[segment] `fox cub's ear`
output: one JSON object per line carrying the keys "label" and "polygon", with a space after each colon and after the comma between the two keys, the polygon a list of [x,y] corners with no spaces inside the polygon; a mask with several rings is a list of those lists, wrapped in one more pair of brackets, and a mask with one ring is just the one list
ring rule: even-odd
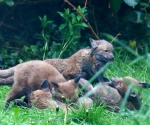
{"label": "fox cub's ear", "polygon": [[58,92],[62,93],[60,89],[59,90],[59,86],[58,83],[52,82],[51,82],[54,87],[54,89]]}
{"label": "fox cub's ear", "polygon": [[94,47],[96,48],[92,48],[90,55],[91,56],[93,56],[95,52],[95,50],[99,47]]}
{"label": "fox cub's ear", "polygon": [[97,41],[91,38],[89,38],[89,40],[91,44],[92,48],[94,48],[98,46],[98,45]]}
{"label": "fox cub's ear", "polygon": [[74,77],[74,83],[75,81],[76,85],[82,76],[82,73],[80,73],[80,75],[79,73],[75,79]]}
{"label": "fox cub's ear", "polygon": [[53,82],[51,82],[54,87],[55,88],[59,88],[59,85],[57,83]]}
{"label": "fox cub's ear", "polygon": [[144,82],[140,82],[140,85],[144,88],[150,88],[150,84]]}
{"label": "fox cub's ear", "polygon": [[23,90],[23,91],[25,95],[26,96],[30,95],[32,92],[33,91],[29,88],[24,87]]}
{"label": "fox cub's ear", "polygon": [[48,89],[46,88],[50,89],[50,84],[48,80],[44,80],[44,82],[42,84],[40,89]]}

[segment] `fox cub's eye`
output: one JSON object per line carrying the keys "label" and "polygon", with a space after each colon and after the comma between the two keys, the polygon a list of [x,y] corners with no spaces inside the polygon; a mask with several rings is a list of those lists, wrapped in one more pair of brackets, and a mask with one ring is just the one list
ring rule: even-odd
{"label": "fox cub's eye", "polygon": [[108,50],[104,50],[104,52],[108,52]]}

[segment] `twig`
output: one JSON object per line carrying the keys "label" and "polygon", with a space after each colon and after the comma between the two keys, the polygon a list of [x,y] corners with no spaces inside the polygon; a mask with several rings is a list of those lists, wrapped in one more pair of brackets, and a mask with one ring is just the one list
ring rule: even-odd
{"label": "twig", "polygon": [[84,8],[86,8],[87,2],[87,0],[85,2]]}
{"label": "twig", "polygon": [[117,37],[121,35],[119,32],[113,39],[110,43],[112,44]]}
{"label": "twig", "polygon": [[92,9],[94,20],[96,31],[98,35],[98,30],[96,21],[95,14],[93,7],[92,8]]}
{"label": "twig", "polygon": [[19,30],[10,25],[6,24],[2,21],[0,21],[0,27],[4,26],[6,28],[13,30],[17,32],[19,32]]}
{"label": "twig", "polygon": [[15,6],[15,4],[10,11],[2,18],[1,22],[14,10]]}
{"label": "twig", "polygon": [[84,20],[88,25],[90,28],[94,36],[98,39],[100,39],[96,34],[93,29],[89,22],[88,21],[78,9],[67,0],[63,0],[66,2],[75,10],[77,11],[77,12]]}

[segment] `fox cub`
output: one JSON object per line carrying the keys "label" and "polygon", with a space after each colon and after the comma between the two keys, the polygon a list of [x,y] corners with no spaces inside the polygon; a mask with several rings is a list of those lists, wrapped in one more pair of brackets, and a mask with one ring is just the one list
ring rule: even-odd
{"label": "fox cub", "polygon": [[[75,78],[80,70],[81,69],[83,69],[85,76],[86,79],[88,79],[91,77],[98,71],[107,63],[114,60],[113,50],[113,46],[108,41],[102,40],[94,40],[90,38],[89,38],[92,48],[88,48],[82,49],[78,51],[70,57],[65,59],[48,59],[43,61],[51,65],[57,69],[67,80]],[[21,65],[24,65],[24,62],[23,64],[19,64],[11,68],[4,70],[0,70],[0,85],[11,85],[13,84],[15,80],[14,75],[15,73]],[[100,82],[102,82],[108,80],[104,78],[103,73],[99,75],[98,80]]]}
{"label": "fox cub", "polygon": [[[130,91],[127,99],[126,108],[127,108],[131,110],[137,109],[136,110],[140,109],[142,99],[141,94],[139,90],[139,89],[143,88],[149,88],[150,86],[149,84],[142,82],[139,81],[134,78],[133,78],[129,76],[125,76],[127,77],[119,78],[112,78],[110,82],[104,82],[100,84],[95,86],[96,87],[92,87],[91,84],[87,85],[85,94],[89,95],[89,96],[96,104],[98,106],[104,103],[105,104],[107,105],[107,109],[113,111],[118,112],[120,108],[122,102],[130,86],[133,86]],[[85,86],[85,82],[82,82],[82,86]],[[137,87],[138,89],[136,89]]]}
{"label": "fox cub", "polygon": [[48,80],[44,80],[44,81],[41,86],[40,89],[33,91],[29,88],[25,87],[23,89],[24,95],[25,93],[25,97],[27,101],[28,102],[24,102],[20,99],[16,99],[15,101],[16,103],[28,108],[31,108],[33,106],[39,109],[45,109],[47,108],[56,109],[57,105],[58,106],[63,109],[65,108],[65,104],[60,102],[61,101],[57,101],[52,98],[52,94],[50,90],[50,84]]}
{"label": "fox cub", "polygon": [[45,62],[41,61],[31,61],[24,63],[21,65],[19,67],[15,72],[14,77],[14,83],[11,90],[10,91],[7,96],[6,101],[5,108],[7,109],[9,105],[10,101],[21,98],[24,94],[22,87],[27,87],[33,90],[36,90],[40,88],[43,81],[46,79],[52,83],[52,84],[50,87],[50,89],[55,88],[56,84],[54,83],[58,83],[57,88],[62,91],[61,95],[63,94],[66,98],[70,99],[74,96],[75,99],[79,95],[75,94],[79,91],[78,90],[76,83],[80,80],[81,75],[78,75],[78,77],[71,80],[66,81],[62,74],[61,74],[51,65]]}
{"label": "fox cub", "polygon": [[[15,104],[20,105],[25,107],[30,108],[33,106],[39,109],[47,109],[45,108],[56,109],[58,107],[59,107],[64,110],[66,110],[66,106],[65,105],[62,101],[62,97],[66,97],[63,94],[62,88],[66,87],[67,86],[63,86],[63,84],[60,84],[64,87],[57,87],[60,86],[56,83],[54,83],[56,88],[53,89],[56,89],[56,93],[54,94],[58,93],[57,94],[59,93],[59,98],[54,95],[53,94],[50,89],[50,85],[51,85],[48,80],[44,80],[44,81],[41,86],[40,89],[33,91],[29,88],[25,87],[23,89],[24,95],[25,93],[25,98],[23,102],[21,99],[17,99],[15,100]],[[82,107],[88,108],[93,105],[93,101],[89,98],[85,98],[82,97],[78,98],[77,99],[74,103],[76,103],[78,104],[78,108],[84,106]],[[69,84],[68,83],[67,87],[70,87],[72,86]],[[75,89],[73,88],[66,88],[68,89],[73,90]],[[69,94],[71,93],[66,93]],[[73,107],[72,108],[73,110]]]}

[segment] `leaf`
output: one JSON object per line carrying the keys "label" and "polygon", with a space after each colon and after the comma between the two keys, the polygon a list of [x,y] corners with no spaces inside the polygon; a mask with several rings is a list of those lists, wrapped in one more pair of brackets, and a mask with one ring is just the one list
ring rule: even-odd
{"label": "leaf", "polygon": [[5,2],[8,6],[12,7],[14,5],[14,1],[12,0],[5,0]]}
{"label": "leaf", "polygon": [[150,17],[147,17],[146,22],[147,27],[150,28]]}
{"label": "leaf", "polygon": [[86,11],[87,10],[83,7],[82,9],[81,6],[78,6],[77,10],[78,9],[83,15]]}
{"label": "leaf", "polygon": [[44,22],[47,21],[47,17],[48,16],[44,15],[43,20]]}
{"label": "leaf", "polygon": [[58,12],[59,15],[63,17],[64,17],[64,13],[60,12]]}
{"label": "leaf", "polygon": [[133,8],[138,4],[138,0],[124,0],[125,3],[129,6],[133,7]]}
{"label": "leaf", "polygon": [[45,24],[49,24],[54,22],[50,20],[45,22],[47,23]]}
{"label": "leaf", "polygon": [[23,60],[21,59],[18,60],[19,63],[23,63]]}
{"label": "leaf", "polygon": [[85,23],[83,22],[74,26],[79,26],[88,28],[89,26]]}
{"label": "leaf", "polygon": [[77,15],[76,17],[79,22],[82,18],[80,15]]}
{"label": "leaf", "polygon": [[23,46],[23,50],[28,51],[29,49],[29,47],[25,45]]}
{"label": "leaf", "polygon": [[110,9],[113,10],[111,11],[115,13],[120,9],[121,5],[121,0],[110,0]]}
{"label": "leaf", "polygon": [[3,0],[0,0],[0,2],[3,2]]}
{"label": "leaf", "polygon": [[70,11],[70,9],[65,9],[65,12],[64,13],[66,16],[69,15]]}
{"label": "leaf", "polygon": [[144,7],[148,7],[149,5],[148,4],[144,2],[140,2],[140,5]]}
{"label": "leaf", "polygon": [[73,31],[73,28],[71,23],[70,21],[68,25],[69,31]]}
{"label": "leaf", "polygon": [[11,52],[11,56],[13,56],[17,57],[18,55],[18,53],[16,52],[12,53]]}
{"label": "leaf", "polygon": [[143,12],[137,11],[134,11],[130,12],[127,16],[128,19],[133,22],[138,23],[142,23],[144,20],[145,14],[141,13]]}
{"label": "leaf", "polygon": [[38,16],[41,22],[42,21],[43,21],[41,17],[39,16]]}
{"label": "leaf", "polygon": [[61,24],[59,28],[59,30],[60,30],[64,29],[67,25],[67,23],[63,24]]}
{"label": "leaf", "polygon": [[38,52],[38,47],[35,45],[31,45],[30,47],[31,51],[35,53]]}
{"label": "leaf", "polygon": [[71,12],[70,17],[75,18],[76,16],[73,12],[72,14]]}
{"label": "leaf", "polygon": [[136,45],[136,41],[134,40],[130,40],[129,42],[129,46],[133,49],[135,49]]}

